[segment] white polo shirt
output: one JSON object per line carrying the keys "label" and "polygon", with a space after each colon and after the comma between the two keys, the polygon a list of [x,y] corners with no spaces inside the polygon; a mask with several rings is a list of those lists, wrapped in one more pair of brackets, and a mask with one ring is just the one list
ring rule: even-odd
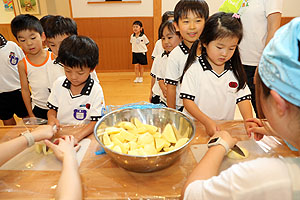
{"label": "white polo shirt", "polygon": [[180,80],[186,63],[189,53],[190,49],[185,45],[183,41],[178,45],[178,46],[173,49],[168,58],[168,60],[165,75],[165,80],[166,84],[174,85],[178,86],[176,88],[176,107],[178,108],[182,106],[183,106],[182,100],[179,98],[180,90]]}
{"label": "white polo shirt", "polygon": [[21,88],[18,70],[18,62],[24,58],[24,54],[21,48],[15,43],[11,41],[6,41],[6,39],[0,35],[0,40],[2,40],[2,46],[0,46],[0,93],[7,92],[9,92],[17,90]]}
{"label": "white polo shirt", "polygon": [[300,158],[259,158],[254,160],[243,162],[233,165],[226,170],[221,172],[220,175],[213,177],[207,180],[198,180],[189,184],[185,191],[184,200],[204,200],[208,199],[219,200],[259,200],[295,200],[300,198]]}
{"label": "white polo shirt", "polygon": [[267,18],[270,14],[278,12],[282,13],[283,4],[283,0],[247,0],[247,2],[240,7],[239,13],[241,16],[241,20],[243,24],[243,34],[244,32],[243,38],[240,44],[239,43],[239,48],[241,56],[242,63],[245,65],[256,66],[259,64],[260,58],[264,49],[267,36],[267,27],[268,23]]}
{"label": "white polo shirt", "polygon": [[146,46],[149,42],[148,37],[147,39],[146,35],[141,33],[138,37],[135,37],[135,34],[132,34],[130,38],[130,42],[132,45],[132,52],[137,53],[144,53],[148,51],[147,46]]}
{"label": "white polo shirt", "polygon": [[64,69],[63,66],[58,63],[55,62],[55,57],[53,53],[53,52],[48,51],[50,52],[50,57],[52,62],[47,65],[47,69],[49,84],[49,90],[51,91],[53,84],[57,79],[58,78],[65,75]]}
{"label": "white polo shirt", "polygon": [[[202,112],[214,120],[233,120],[236,106],[240,102],[246,100],[251,100],[251,93],[247,85],[246,85],[244,89],[240,89],[237,93],[238,81],[234,75],[231,65],[229,62],[226,63],[222,74],[218,74],[214,71],[209,63],[206,58],[202,55],[191,65],[184,75],[183,81],[181,87],[180,94],[180,98],[193,100]],[[186,109],[184,109],[184,113],[190,115]]]}
{"label": "white polo shirt", "polygon": [[97,121],[101,118],[102,114],[102,110],[105,106],[104,98],[102,89],[99,83],[95,81],[90,77],[88,79],[80,94],[73,96],[70,89],[71,85],[69,80],[64,76],[60,77],[54,82],[50,96],[49,96],[47,105],[49,109],[53,109],[57,111],[57,118],[61,124],[86,124],[92,121]]}

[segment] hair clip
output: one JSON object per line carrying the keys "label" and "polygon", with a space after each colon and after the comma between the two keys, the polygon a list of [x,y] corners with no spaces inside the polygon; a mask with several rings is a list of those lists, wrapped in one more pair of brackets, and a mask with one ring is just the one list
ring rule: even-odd
{"label": "hair clip", "polygon": [[235,12],[232,16],[233,18],[240,19],[240,15],[236,13]]}

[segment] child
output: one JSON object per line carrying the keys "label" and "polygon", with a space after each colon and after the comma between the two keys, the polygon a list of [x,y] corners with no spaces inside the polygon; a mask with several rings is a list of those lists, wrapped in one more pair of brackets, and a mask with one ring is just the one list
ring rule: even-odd
{"label": "child", "polygon": [[58,127],[62,124],[88,124],[85,128],[74,133],[74,136],[77,142],[92,133],[95,124],[102,117],[102,108],[105,108],[103,93],[100,84],[92,79],[90,75],[98,63],[99,55],[98,45],[88,37],[73,35],[62,41],[56,61],[63,65],[66,76],[58,78],[54,83],[51,94],[50,95],[47,104],[49,108],[48,117],[48,125],[55,125]]}
{"label": "child", "polygon": [[136,20],[133,24],[133,32],[135,32],[131,35],[130,42],[132,45],[132,64],[134,64],[135,71],[136,77],[134,81],[134,83],[141,83],[143,82],[143,78],[144,66],[142,65],[147,65],[147,57],[146,53],[147,51],[147,47],[146,45],[150,42],[144,33],[142,22]]}
{"label": "child", "polygon": [[[56,56],[58,55],[58,51],[61,43],[64,39],[72,35],[78,35],[77,30],[77,26],[76,22],[72,19],[57,15],[58,16],[49,17],[45,23],[45,29],[44,29],[46,37],[46,41],[48,46],[55,55]],[[49,79],[50,84],[52,87],[53,82],[60,76],[64,76],[64,72],[62,67],[58,67],[61,69],[49,69],[48,72],[50,78]],[[91,74],[92,78],[99,83],[99,81],[96,73],[94,69]]]}
{"label": "child", "polygon": [[0,36],[0,86],[1,84],[0,91],[0,119],[3,120],[4,125],[16,125],[16,122],[13,116],[15,114],[21,118],[29,116],[22,98],[20,82],[19,75],[17,67],[18,66],[18,62],[24,58],[24,54],[21,48],[15,43],[11,41],[7,41],[1,33]]}
{"label": "child", "polygon": [[209,13],[209,9],[207,3],[203,0],[182,0],[177,3],[174,12],[174,17],[176,30],[179,30],[183,40],[171,53],[168,59],[165,81],[167,84],[167,103],[168,107],[180,110],[181,111],[183,110],[183,106],[182,102],[179,97],[179,93],[180,85],[179,81],[182,75],[183,69],[188,56],[189,50],[192,46],[193,42],[197,40],[201,34],[204,27],[205,22],[208,17]]}
{"label": "child", "polygon": [[[212,145],[187,180],[183,190],[184,194],[182,198],[191,200],[196,199],[206,199],[223,200],[232,199],[241,200],[246,199],[250,200],[263,199],[284,199],[286,200],[299,199],[300,161],[299,157],[288,158],[286,157],[272,157],[260,158],[236,164],[219,174],[219,169],[225,154],[225,148],[221,145]],[[296,18],[286,25],[279,29],[264,50],[258,69],[258,74],[256,77],[257,106],[260,118],[266,118],[271,127],[276,135],[291,144],[299,150],[300,148],[300,117],[300,84],[299,80],[300,72],[300,47],[299,43],[300,35],[300,18]],[[211,137],[214,138],[219,137],[231,147],[235,144],[237,140],[232,138],[227,132],[223,131]],[[258,128],[254,128],[250,131],[253,131]]]}
{"label": "child", "polygon": [[161,55],[164,51],[164,47],[163,49],[162,44],[161,37],[163,36],[159,33],[162,31],[160,31],[162,24],[166,21],[170,20],[174,20],[174,11],[167,11],[163,14],[162,19],[158,32],[158,38],[157,42],[156,42],[153,50],[152,55],[151,54],[153,60],[157,57],[161,56]]}
{"label": "child", "polygon": [[[47,115],[48,109],[46,105],[49,94],[49,83],[47,69],[49,67],[55,67],[53,61],[54,61],[54,57],[51,52],[43,49],[43,41],[45,40],[45,36],[40,21],[34,16],[28,14],[24,15],[19,15],[14,18],[11,23],[11,29],[13,34],[26,54],[26,57],[19,63],[18,67],[21,85],[22,96],[29,115],[29,117],[37,117],[47,119]],[[28,89],[30,85],[31,90]],[[31,93],[31,99],[30,96],[30,91]]]}
{"label": "child", "polygon": [[[251,99],[251,93],[246,84],[246,76],[241,63],[238,49],[238,45],[242,39],[243,31],[241,22],[237,14],[220,12],[211,16],[206,23],[202,34],[200,38],[201,46],[198,40],[193,46],[185,67],[183,79],[180,92],[180,96],[183,100],[184,108],[184,112],[188,113],[201,122],[205,127],[208,134],[212,136],[218,128],[214,120],[233,120],[236,106],[237,104],[244,119],[252,118]],[[198,59],[196,54],[202,52]],[[247,127],[250,123],[246,123]],[[200,47],[202,50],[198,51]]]}
{"label": "child", "polygon": [[150,93],[151,103],[161,103],[166,105],[166,91],[167,89],[164,80],[167,61],[170,52],[181,42],[181,38],[179,34],[177,33],[172,21],[165,21],[161,26],[160,31],[161,39],[163,47],[165,50],[163,53],[154,60],[151,71],[152,80],[151,83],[151,89],[152,89]]}

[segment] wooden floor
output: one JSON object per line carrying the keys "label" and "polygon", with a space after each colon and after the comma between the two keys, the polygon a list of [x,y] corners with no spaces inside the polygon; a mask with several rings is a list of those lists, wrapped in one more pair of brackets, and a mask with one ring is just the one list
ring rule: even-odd
{"label": "wooden floor", "polygon": [[[134,83],[135,76],[134,72],[113,72],[111,73],[97,73],[101,85],[103,90],[106,105],[121,105],[143,101],[149,101],[150,88],[150,84],[151,80],[150,72],[144,72],[144,79],[143,83]],[[16,117],[15,117],[18,125],[23,125],[22,120]],[[4,125],[0,119],[0,126]]]}

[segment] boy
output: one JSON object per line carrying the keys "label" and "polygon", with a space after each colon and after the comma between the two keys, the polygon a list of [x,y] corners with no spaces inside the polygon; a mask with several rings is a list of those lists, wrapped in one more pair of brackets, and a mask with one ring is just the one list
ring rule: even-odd
{"label": "boy", "polygon": [[98,63],[99,57],[99,52],[98,47],[94,41],[87,37],[82,36],[72,35],[62,41],[56,61],[61,64],[64,68],[66,76],[58,78],[54,83],[51,94],[50,95],[47,104],[49,108],[48,117],[48,125],[55,125],[58,127],[62,124],[88,124],[85,128],[74,133],[75,140],[78,142],[85,137],[92,133],[95,125],[102,115],[102,110],[105,106],[103,92],[100,84],[92,79],[89,72],[93,71]]}
{"label": "boy", "polygon": [[[46,37],[46,42],[48,46],[55,55],[56,56],[58,56],[58,52],[61,42],[66,38],[72,35],[78,35],[77,30],[77,26],[76,22],[72,19],[57,15],[58,16],[53,16],[48,18],[45,23],[44,25],[45,29],[44,29]],[[60,74],[58,70],[54,69],[48,71],[49,75],[53,74],[53,75],[49,77],[55,77],[52,79],[56,80],[56,79]],[[99,83],[99,81],[97,75],[95,71],[94,70],[91,74],[92,78]],[[52,85],[54,81],[50,78],[50,84]]]}
{"label": "boy", "polygon": [[[48,67],[53,67],[53,62],[54,58],[49,51],[43,49],[43,42],[45,38],[44,32],[39,20],[34,16],[27,14],[25,15],[19,15],[14,18],[11,23],[11,29],[13,34],[26,54],[26,57],[19,63],[18,67],[21,85],[21,90],[23,99],[29,115],[29,117],[36,117],[44,119],[47,119],[47,115],[48,109],[46,105],[49,94],[49,80],[47,70]],[[28,90],[30,85],[31,90],[32,91]]]}
{"label": "boy", "polygon": [[16,122],[13,116],[15,114],[21,118],[29,116],[22,98],[21,89],[18,70],[17,67],[19,61],[23,59],[24,55],[23,51],[18,45],[11,41],[7,41],[1,33],[0,35],[0,86],[1,84],[0,91],[0,119],[3,120],[4,125],[16,125]]}
{"label": "boy", "polygon": [[183,39],[183,40],[170,54],[167,65],[165,81],[167,85],[167,106],[176,109],[183,111],[183,106],[182,102],[179,97],[180,81],[187,58],[191,47],[194,41],[198,39],[201,34],[205,24],[205,22],[209,15],[209,9],[207,3],[203,0],[182,0],[177,3],[174,12],[174,24],[177,31],[179,31]]}

